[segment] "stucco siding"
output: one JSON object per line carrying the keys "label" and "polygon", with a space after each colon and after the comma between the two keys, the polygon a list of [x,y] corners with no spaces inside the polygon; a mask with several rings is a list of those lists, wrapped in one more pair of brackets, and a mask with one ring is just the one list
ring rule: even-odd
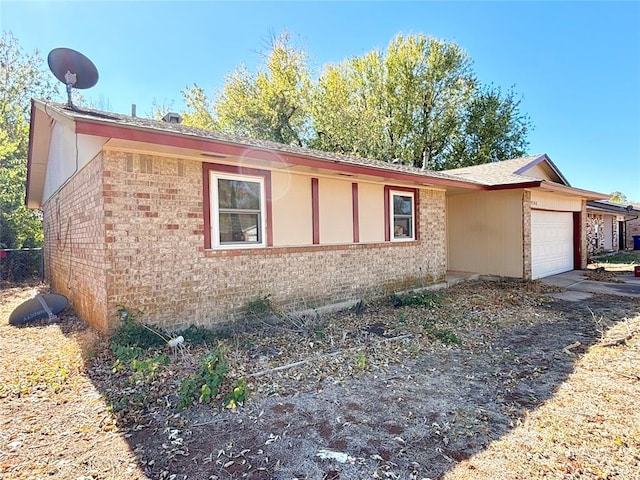
{"label": "stucco siding", "polygon": [[450,196],[447,200],[448,269],[519,278],[523,277],[523,252],[522,189],[494,192],[482,192]]}
{"label": "stucco siding", "polygon": [[540,179],[549,180],[553,181],[550,175],[539,165],[535,165],[528,169],[521,174],[524,176]]}
{"label": "stucco siding", "polygon": [[383,211],[384,213],[384,186],[376,184],[360,183],[358,187],[359,207],[359,228],[360,242],[366,243],[369,242],[383,242],[385,238],[384,224],[385,226]]}
{"label": "stucco siding", "polygon": [[534,209],[581,212],[582,207],[582,199],[578,197],[574,197],[564,196],[552,193],[533,190],[531,192],[531,207]]}
{"label": "stucco siding", "polygon": [[290,174],[276,171],[271,174],[273,198],[273,246],[312,245],[312,219],[311,186],[310,177],[301,175]]}
{"label": "stucco siding", "polygon": [[[320,244],[339,244],[352,243],[353,237],[352,185],[351,181],[336,180],[328,178],[319,178],[319,206],[320,232]],[[383,211],[378,214],[382,215]]]}

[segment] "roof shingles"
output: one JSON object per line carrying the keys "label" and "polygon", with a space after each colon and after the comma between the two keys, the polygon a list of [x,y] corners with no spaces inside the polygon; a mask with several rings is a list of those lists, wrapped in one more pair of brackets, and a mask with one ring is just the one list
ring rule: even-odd
{"label": "roof shingles", "polygon": [[473,166],[450,170],[444,170],[446,174],[487,185],[498,185],[519,184],[528,181],[545,179],[515,174],[515,172],[527,166],[536,162],[542,155],[533,155],[519,158]]}
{"label": "roof shingles", "polygon": [[461,178],[448,173],[430,170],[424,170],[415,167],[399,164],[395,164],[379,160],[352,156],[317,150],[265,140],[254,139],[173,123],[113,113],[78,107],[71,108],[66,105],[52,102],[46,102],[46,107],[49,111],[54,110],[61,114],[74,119],[133,128],[139,128],[172,134],[188,136],[220,142],[312,158],[320,160],[370,167],[380,170],[395,171],[428,178],[437,178],[456,182],[479,183],[473,180]]}

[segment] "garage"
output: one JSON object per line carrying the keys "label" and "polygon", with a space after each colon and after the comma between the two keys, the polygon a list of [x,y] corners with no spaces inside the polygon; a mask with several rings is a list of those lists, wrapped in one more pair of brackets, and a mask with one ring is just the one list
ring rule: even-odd
{"label": "garage", "polygon": [[532,266],[532,278],[536,279],[572,270],[574,266],[573,212],[564,212],[537,210],[531,210],[531,244]]}

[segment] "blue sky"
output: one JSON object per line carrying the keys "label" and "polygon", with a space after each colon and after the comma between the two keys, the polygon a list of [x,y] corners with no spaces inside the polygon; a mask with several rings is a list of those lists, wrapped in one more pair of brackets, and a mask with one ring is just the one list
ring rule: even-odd
{"label": "blue sky", "polygon": [[51,49],[62,46],[79,50],[93,60],[101,73],[98,85],[84,94],[98,105],[122,113],[129,113],[133,102],[140,116],[151,112],[153,100],[182,109],[180,90],[196,82],[208,91],[221,87],[226,74],[242,63],[253,70],[269,36],[288,30],[309,54],[312,67],[319,71],[325,63],[336,63],[347,57],[385,46],[395,34],[420,32],[458,43],[470,54],[480,81],[508,89],[511,85],[523,97],[521,109],[530,116],[535,128],[529,135],[529,153],[547,153],[574,186],[601,192],[623,191],[631,200],[640,201],[640,2],[311,2],[58,2],[54,1],[20,2],[0,1],[0,28],[12,31],[26,50],[38,49],[44,57]]}

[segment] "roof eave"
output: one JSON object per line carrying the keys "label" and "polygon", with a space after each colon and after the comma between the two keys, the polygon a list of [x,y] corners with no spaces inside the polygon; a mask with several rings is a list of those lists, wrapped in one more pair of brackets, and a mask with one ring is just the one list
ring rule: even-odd
{"label": "roof eave", "polygon": [[587,200],[602,200],[610,197],[608,195],[597,192],[581,189],[564,185],[559,184],[554,182],[542,181],[540,187],[547,189],[554,192],[568,194],[578,196],[586,199]]}
{"label": "roof eave", "polygon": [[540,187],[542,180],[532,180],[532,181],[513,183],[501,184],[489,185],[484,188],[487,190],[493,191],[496,190],[521,189],[530,188],[535,188]]}
{"label": "roof eave", "polygon": [[459,180],[382,168],[361,164],[357,164],[336,159],[332,160],[313,157],[265,147],[203,137],[133,125],[125,125],[97,120],[81,119],[72,117],[76,124],[76,133],[81,134],[100,136],[180,148],[187,148],[209,153],[220,153],[231,156],[243,155],[250,149],[252,156],[262,160],[274,160],[274,153],[284,158],[292,164],[301,165],[332,170],[347,171],[357,174],[378,176],[397,180],[436,186],[465,188],[479,190],[484,189],[483,185],[470,181]]}
{"label": "roof eave", "polygon": [[627,206],[622,204],[616,205],[612,205],[607,203],[603,203],[597,200],[589,200],[587,203],[587,210],[593,210],[608,213],[629,216],[633,216],[637,214],[640,214],[640,210],[636,209],[631,205]]}

